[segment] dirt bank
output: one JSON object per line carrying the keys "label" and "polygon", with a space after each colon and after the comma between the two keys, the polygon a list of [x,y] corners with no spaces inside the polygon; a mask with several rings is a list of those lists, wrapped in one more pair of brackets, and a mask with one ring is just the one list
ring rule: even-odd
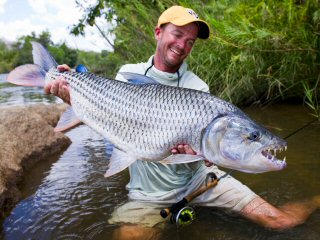
{"label": "dirt bank", "polygon": [[36,104],[36,105],[17,107],[4,107],[0,108],[0,197],[0,209],[2,214],[13,207],[18,201],[20,196],[20,192],[18,188],[18,184],[22,179],[24,173],[37,162],[44,161],[51,155],[65,150],[71,143],[70,139],[61,133],[55,133],[53,129],[57,122],[66,105],[52,105]]}

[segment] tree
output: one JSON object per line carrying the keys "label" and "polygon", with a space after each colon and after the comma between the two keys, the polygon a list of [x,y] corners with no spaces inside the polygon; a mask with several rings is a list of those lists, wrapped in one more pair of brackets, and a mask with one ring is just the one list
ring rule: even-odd
{"label": "tree", "polygon": [[74,49],[69,48],[66,44],[67,43],[63,43],[52,46],[50,46],[49,49],[50,52],[55,59],[57,63],[70,65],[70,67],[74,67],[77,63],[78,54],[76,50]]}
{"label": "tree", "polygon": [[51,33],[47,30],[45,31],[44,31],[41,33],[40,34],[38,38],[37,36],[37,41],[43,45],[43,46],[47,48],[52,45],[53,45],[53,43],[51,39]]}
{"label": "tree", "polygon": [[13,67],[13,63],[15,58],[16,58],[17,54],[8,44],[0,39],[0,73],[6,73],[10,71]]}
{"label": "tree", "polygon": [[38,35],[33,32],[29,35],[20,37],[17,42],[13,44],[13,50],[17,53],[15,58],[13,60],[12,67],[14,67],[25,64],[33,62],[31,41],[35,41],[40,43],[49,50],[58,63],[63,63],[67,64],[72,67],[76,66],[78,54],[76,50],[70,48],[64,43],[54,45],[51,39],[51,35],[49,31],[43,31]]}
{"label": "tree", "polygon": [[[319,67],[319,36],[320,14],[319,1],[315,0],[305,1],[296,1],[286,0],[282,1],[270,0],[258,1],[224,0],[220,1],[208,0],[201,0],[195,1],[185,0],[178,3],[183,6],[192,8],[212,26],[213,35],[205,44],[197,43],[188,60],[190,68],[209,84],[212,93],[236,104],[266,103],[296,97],[303,100],[305,92],[302,87],[302,82],[308,82],[310,86],[314,86],[320,77]],[[76,34],[83,34],[86,26],[95,26],[97,17],[101,17],[110,22],[116,22],[115,28],[112,30],[116,37],[114,44],[114,52],[109,54],[109,58],[121,64],[144,61],[153,53],[155,46],[153,31],[160,13],[168,7],[175,5],[177,1],[161,0],[134,0],[129,3],[121,0],[99,0],[96,5],[86,6],[84,0],[78,0],[78,6],[85,8],[85,14],[73,28],[72,33]],[[120,66],[116,66],[115,73]]]}

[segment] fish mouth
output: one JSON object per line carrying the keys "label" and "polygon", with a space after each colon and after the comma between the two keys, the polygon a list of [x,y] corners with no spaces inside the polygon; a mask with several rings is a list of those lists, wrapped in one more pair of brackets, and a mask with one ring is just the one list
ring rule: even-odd
{"label": "fish mouth", "polygon": [[281,157],[277,157],[277,153],[281,153],[286,151],[287,150],[287,146],[269,146],[261,151],[262,156],[268,161],[270,162],[277,167],[282,169],[287,166],[286,161],[286,156],[284,156],[282,160],[278,159]]}

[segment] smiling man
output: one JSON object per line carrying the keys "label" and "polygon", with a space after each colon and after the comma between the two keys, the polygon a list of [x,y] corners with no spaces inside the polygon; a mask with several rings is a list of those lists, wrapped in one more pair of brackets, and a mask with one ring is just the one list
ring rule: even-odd
{"label": "smiling man", "polygon": [[[130,180],[127,186],[130,201],[114,210],[113,216],[108,222],[113,223],[130,223],[130,225],[124,225],[115,232],[115,238],[142,239],[141,237],[154,236],[158,232],[151,228],[164,221],[159,213],[163,207],[180,200],[185,196],[199,189],[204,183],[209,172],[213,172],[219,177],[226,174],[215,166],[208,166],[202,161],[186,164],[167,165],[157,162],[150,162],[139,160],[129,166]],[[208,24],[199,18],[193,10],[179,6],[173,6],[162,13],[155,29],[155,37],[157,44],[155,53],[147,62],[135,64],[127,64],[121,67],[117,76],[116,80],[127,81],[120,72],[128,72],[142,74],[152,78],[161,84],[194,89],[201,91],[209,92],[208,85],[188,69],[185,59],[190,53],[197,38],[208,39],[210,35],[210,30]],[[318,196],[308,201],[288,204],[282,207],[276,208],[257,195],[247,187],[232,177],[229,176],[220,180],[218,185],[194,199],[191,203],[211,207],[219,207],[239,214],[265,227],[276,229],[285,229],[303,223],[310,214],[320,206],[320,197]],[[56,81],[53,85],[48,84],[45,88],[46,93],[52,93],[62,98],[68,103],[70,99],[68,89],[64,81]],[[197,154],[189,146],[182,143],[172,150],[172,154]],[[69,70],[67,66],[60,66],[60,70]]]}
{"label": "smiling man", "polygon": [[155,36],[158,42],[157,47],[156,53],[154,57],[155,61],[155,65],[157,69],[166,72],[174,73],[178,71],[184,60],[188,55],[191,51],[196,39],[197,34],[199,30],[198,24],[194,23],[179,27],[170,23],[169,23],[162,27],[156,27],[155,32]]}

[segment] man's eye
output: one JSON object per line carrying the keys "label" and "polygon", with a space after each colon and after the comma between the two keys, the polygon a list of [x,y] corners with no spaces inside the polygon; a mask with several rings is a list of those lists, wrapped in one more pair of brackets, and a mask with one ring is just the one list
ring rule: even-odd
{"label": "man's eye", "polygon": [[192,47],[194,45],[194,41],[188,41],[187,43],[189,47]]}

